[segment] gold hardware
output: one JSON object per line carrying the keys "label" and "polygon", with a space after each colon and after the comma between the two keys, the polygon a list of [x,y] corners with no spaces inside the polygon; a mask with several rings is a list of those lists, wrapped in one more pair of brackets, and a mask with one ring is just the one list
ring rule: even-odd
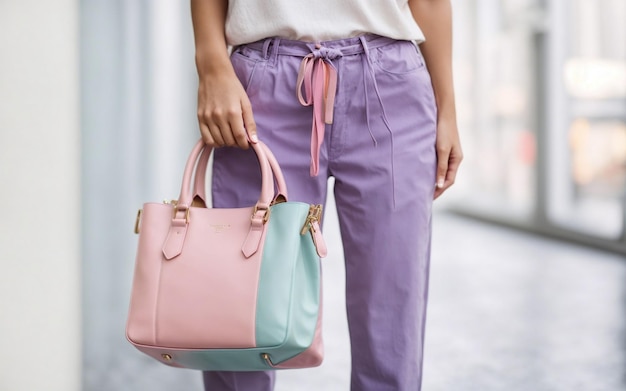
{"label": "gold hardware", "polygon": [[272,367],[274,367],[274,365],[270,358],[269,354],[265,353],[262,353],[261,356],[264,361],[269,365]]}
{"label": "gold hardware", "polygon": [[134,228],[134,232],[135,234],[139,234],[140,232],[140,222],[142,213],[142,209],[139,209],[137,215],[135,224]]}
{"label": "gold hardware", "polygon": [[271,209],[270,208],[262,207],[264,208],[259,208],[258,205],[255,205],[253,211],[251,218],[252,219],[254,219],[255,216],[259,210],[263,211],[264,209],[265,213],[265,214],[263,218],[263,224],[267,223],[268,219],[269,221],[270,213]]}
{"label": "gold hardware", "polygon": [[[187,225],[189,223],[189,219],[190,211],[188,207],[185,211],[185,221]],[[177,218],[176,217],[176,213],[178,212],[177,206],[174,206],[173,211],[173,219]]]}
{"label": "gold hardware", "polygon": [[173,360],[172,359],[172,356],[168,354],[161,354],[161,356],[164,360],[169,361]]}
{"label": "gold hardware", "polygon": [[301,235],[303,235],[310,230],[313,229],[313,222],[321,222],[322,212],[322,205],[318,204],[319,205],[310,205],[309,212],[304,224],[301,230]]}
{"label": "gold hardware", "polygon": [[[178,207],[178,200],[174,199],[170,200],[165,199],[163,202],[165,204],[174,206],[173,207],[173,219],[177,218],[176,217],[176,213],[178,212],[177,205]],[[187,208],[185,213],[185,217],[186,223],[189,223],[189,208]]]}

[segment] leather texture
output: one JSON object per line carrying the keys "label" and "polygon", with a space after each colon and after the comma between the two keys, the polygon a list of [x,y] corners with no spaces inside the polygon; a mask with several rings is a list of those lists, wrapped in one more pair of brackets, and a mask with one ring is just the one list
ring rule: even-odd
{"label": "leather texture", "polygon": [[[195,196],[205,200],[204,178],[211,150],[198,141],[186,164],[179,201],[173,204],[144,203],[126,333],[127,338],[136,348],[165,364],[176,367],[206,370],[226,370],[249,371],[277,368],[299,368],[320,365],[323,354],[321,331],[321,270],[319,254],[326,253],[318,224],[314,233],[302,235],[300,230],[308,220],[311,204],[287,201],[287,188],[278,163],[269,149],[261,142],[252,145],[261,165],[262,187],[257,205],[244,208],[211,208],[191,206]],[[273,203],[281,195],[286,202]],[[193,190],[191,186],[194,171],[195,175]]]}

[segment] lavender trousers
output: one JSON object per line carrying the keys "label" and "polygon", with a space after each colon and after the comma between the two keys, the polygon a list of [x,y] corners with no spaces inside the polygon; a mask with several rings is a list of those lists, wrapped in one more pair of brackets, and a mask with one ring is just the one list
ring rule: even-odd
{"label": "lavender trousers", "polygon": [[[435,184],[436,162],[436,107],[430,76],[418,47],[411,42],[366,35],[359,37],[316,44],[272,38],[235,48],[232,57],[233,66],[251,101],[259,136],[274,152],[285,176],[291,200],[317,204],[325,203],[329,176],[335,177],[334,191],[346,264],[346,298],[352,357],[351,391],[418,391],[421,387],[426,307],[427,303],[431,231],[431,209]],[[260,171],[253,151],[234,148],[220,148],[215,151],[212,186],[214,207],[240,207],[253,205],[257,200],[260,187]],[[323,139],[317,157],[310,147],[315,108],[303,105],[297,98],[296,91],[301,62],[306,55],[312,60],[321,60],[338,73],[332,124],[321,124]],[[212,372],[203,373],[206,391],[272,391],[275,372]],[[318,161],[317,176],[309,174],[314,160]],[[330,98],[313,104],[326,104]]]}

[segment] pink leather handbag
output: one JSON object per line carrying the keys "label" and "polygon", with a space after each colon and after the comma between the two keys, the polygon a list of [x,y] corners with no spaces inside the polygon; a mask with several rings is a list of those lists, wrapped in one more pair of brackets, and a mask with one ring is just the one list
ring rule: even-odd
{"label": "pink leather handbag", "polygon": [[[322,317],[320,256],[325,256],[326,248],[320,231],[321,206],[289,201],[287,188],[278,163],[268,148],[261,142],[252,145],[261,166],[262,186],[257,204],[245,208],[211,209],[204,206],[204,188],[204,177],[211,150],[199,141],[190,155],[185,168],[179,201],[168,203],[146,203],[138,214],[135,230],[139,235],[138,246],[126,332],[127,338],[137,349],[167,365],[204,370],[232,370],[245,371],[318,366],[322,362],[323,352],[321,329]],[[192,175],[195,168],[195,190],[191,191]]]}

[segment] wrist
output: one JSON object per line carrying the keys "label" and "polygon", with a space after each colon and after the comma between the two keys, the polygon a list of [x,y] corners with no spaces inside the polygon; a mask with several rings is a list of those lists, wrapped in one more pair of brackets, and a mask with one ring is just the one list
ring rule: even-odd
{"label": "wrist", "polygon": [[227,50],[215,50],[213,51],[196,51],[195,60],[199,78],[209,77],[223,74],[229,72],[233,72],[233,70]]}
{"label": "wrist", "polygon": [[437,110],[437,117],[439,122],[444,121],[452,121],[456,122],[456,109],[454,103],[450,103],[452,104],[438,105]]}

